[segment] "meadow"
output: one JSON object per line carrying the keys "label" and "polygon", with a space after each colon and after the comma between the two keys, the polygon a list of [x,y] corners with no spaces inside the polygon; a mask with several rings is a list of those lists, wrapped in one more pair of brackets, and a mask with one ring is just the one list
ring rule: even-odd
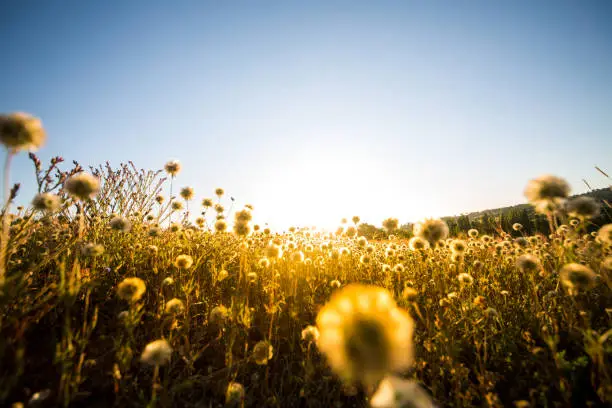
{"label": "meadow", "polygon": [[198,197],[191,187],[179,188],[180,162],[168,162],[162,171],[145,171],[129,163],[113,169],[109,164],[85,169],[56,156],[47,165],[30,153],[38,189],[29,206],[17,207],[18,187],[9,188],[10,158],[44,142],[43,127],[30,116],[2,115],[0,133],[8,153],[0,257],[0,406],[151,407],[426,407],[430,406],[535,407],[606,406],[612,402],[612,340],[612,224],[594,225],[590,220],[599,213],[610,214],[609,204],[586,198],[567,200],[569,188],[563,179],[546,175],[527,182],[526,197],[548,220],[552,234],[525,235],[519,223],[509,230],[498,227],[495,234],[484,234],[474,229],[452,238],[444,221],[429,218],[415,225],[412,238],[395,237],[397,218],[384,221],[385,239],[369,240],[359,235],[360,217],[348,214],[334,233],[296,227],[280,233],[252,223],[253,206],[237,208],[221,188],[211,189],[209,197]]}

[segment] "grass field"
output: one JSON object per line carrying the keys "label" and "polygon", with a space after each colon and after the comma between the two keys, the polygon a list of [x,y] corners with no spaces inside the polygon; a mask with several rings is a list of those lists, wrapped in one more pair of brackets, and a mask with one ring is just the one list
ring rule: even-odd
{"label": "grass field", "polygon": [[[563,181],[543,177],[529,183],[527,197],[548,216],[554,235],[522,236],[521,226],[489,236],[472,229],[467,236],[449,237],[442,221],[428,219],[417,225],[411,240],[394,238],[395,219],[386,220],[388,239],[371,242],[357,235],[358,216],[344,222],[336,233],[294,228],[282,235],[252,224],[252,206],[235,210],[220,188],[214,198],[195,203],[193,190],[183,188],[177,197],[161,195],[173,187],[180,163],[167,163],[166,173],[138,170],[130,164],[116,170],[106,166],[90,169],[59,170],[61,158],[53,159],[47,168],[33,155],[39,193],[29,207],[15,209],[8,200],[3,218],[0,306],[0,405],[5,406],[118,406],[201,407],[234,406],[306,407],[511,406],[604,406],[612,402],[612,372],[610,368],[612,305],[612,226],[596,227],[588,221],[593,212],[610,210],[598,202],[561,204]],[[197,219],[186,216],[189,205],[205,214]],[[12,156],[20,150],[4,140]]]}

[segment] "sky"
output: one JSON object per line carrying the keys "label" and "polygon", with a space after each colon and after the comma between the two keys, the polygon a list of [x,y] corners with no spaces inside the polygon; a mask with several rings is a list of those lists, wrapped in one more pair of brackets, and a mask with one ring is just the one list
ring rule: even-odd
{"label": "sky", "polygon": [[[49,140],[38,154],[44,162],[57,155],[88,165],[133,161],[138,167],[160,170],[169,159],[179,159],[183,166],[174,186],[193,186],[198,202],[221,186],[236,200],[235,205],[253,204],[255,221],[277,227],[316,225],[330,228],[355,215],[378,226],[385,217],[397,217],[401,223],[522,203],[526,181],[548,172],[568,179],[576,194],[585,191],[583,177],[594,187],[607,187],[606,179],[593,168],[612,169],[612,1],[290,1],[204,1],[110,0],[104,1],[8,0],[0,16],[0,43],[4,54],[0,66],[0,112],[26,111],[42,118]],[[33,168],[25,153],[15,159],[10,180],[23,184],[19,200],[27,203],[35,193]]]}

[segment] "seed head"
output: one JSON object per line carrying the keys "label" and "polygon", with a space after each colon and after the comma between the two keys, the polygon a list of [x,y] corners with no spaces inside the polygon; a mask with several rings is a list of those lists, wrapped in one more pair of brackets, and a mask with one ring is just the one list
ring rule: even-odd
{"label": "seed head", "polygon": [[45,143],[46,139],[46,134],[41,121],[37,118],[26,113],[18,112],[9,114],[0,114],[0,142],[9,150],[15,152],[23,150],[35,151]]}
{"label": "seed head", "polygon": [[68,194],[75,198],[83,201],[94,197],[98,193],[100,186],[99,179],[88,173],[82,172],[74,175],[67,179],[64,184],[64,188]]}

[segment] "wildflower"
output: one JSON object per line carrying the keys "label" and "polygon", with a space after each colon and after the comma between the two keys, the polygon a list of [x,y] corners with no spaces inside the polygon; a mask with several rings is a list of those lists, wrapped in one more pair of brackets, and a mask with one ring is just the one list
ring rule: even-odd
{"label": "wildflower", "polygon": [[264,257],[259,260],[258,264],[260,268],[265,269],[269,268],[270,264],[270,262],[268,258]]}
{"label": "wildflower", "polygon": [[183,209],[183,203],[179,201],[173,201],[171,204],[171,209],[174,211],[179,211]]}
{"label": "wildflower", "polygon": [[418,295],[418,291],[413,288],[409,286],[407,286],[403,289],[402,294],[402,298],[408,301],[415,301]]}
{"label": "wildflower", "polygon": [[194,190],[192,187],[186,186],[188,187],[183,187],[180,192],[180,196],[186,201],[189,201],[193,199],[194,194]]}
{"label": "wildflower", "polygon": [[160,195],[157,195],[155,198],[155,200],[158,204],[162,204],[163,203],[165,199],[164,196]]}
{"label": "wildflower", "polygon": [[304,261],[304,256],[303,252],[299,251],[298,251],[291,254],[291,260],[294,262],[300,263]]}
{"label": "wildflower", "polygon": [[468,285],[472,284],[474,280],[472,276],[466,273],[460,273],[457,277],[461,285]]}
{"label": "wildflower", "polygon": [[26,113],[18,112],[9,114],[0,114],[0,142],[9,150],[13,152],[17,152],[21,150],[27,150],[34,151],[41,147],[46,142],[46,134],[41,121],[37,118]]}
{"label": "wildflower", "polygon": [[586,291],[595,286],[597,276],[589,267],[576,263],[570,263],[563,266],[559,272],[559,276],[563,285],[567,288],[570,295],[575,295],[582,291]]}
{"label": "wildflower", "polygon": [[104,247],[100,244],[91,243],[87,243],[81,248],[81,252],[84,256],[91,257],[95,257],[103,254],[104,252]]}
{"label": "wildflower", "polygon": [[212,324],[219,325],[223,325],[227,319],[228,317],[228,309],[224,306],[222,305],[214,307],[210,312],[209,317],[209,323]]}
{"label": "wildflower", "polygon": [[165,339],[161,339],[149,343],[145,348],[141,356],[141,361],[146,364],[154,366],[163,366],[169,363],[171,356],[173,350],[169,344]]}
{"label": "wildflower", "polygon": [[341,284],[339,280],[333,280],[330,282],[330,286],[333,288],[340,288],[341,286]]}
{"label": "wildflower", "polygon": [[409,314],[397,307],[391,295],[383,288],[352,283],[334,294],[331,299],[320,311],[317,317],[317,325],[320,334],[318,347],[328,358],[331,366],[340,376],[349,381],[358,380],[365,384],[371,385],[377,382],[388,372],[403,370],[412,364],[412,343],[413,323]]}
{"label": "wildflower", "polygon": [[219,198],[224,195],[224,189],[220,188],[216,188],[215,191],[215,193]]}
{"label": "wildflower", "polygon": [[309,343],[312,342],[316,343],[318,340],[319,336],[319,332],[317,328],[317,327],[310,325],[301,331],[301,339]]}
{"label": "wildflower", "polygon": [[188,269],[192,266],[193,262],[193,258],[189,255],[183,254],[176,257],[174,264],[178,269],[182,269],[184,270]]}
{"label": "wildflower", "polygon": [[166,163],[164,167],[166,172],[172,177],[174,178],[180,172],[182,167],[179,161],[177,160],[171,160]]}
{"label": "wildflower", "polygon": [[382,224],[384,229],[389,233],[397,229],[399,223],[398,219],[394,218],[388,218],[384,220]]}
{"label": "wildflower", "polygon": [[570,190],[570,186],[564,179],[550,175],[544,175],[529,181],[525,189],[524,194],[528,201],[535,206],[537,212],[542,213],[548,213],[559,207],[569,195]]}
{"label": "wildflower", "polygon": [[456,239],[451,242],[450,247],[452,251],[456,253],[460,253],[460,254],[465,252],[467,248],[465,241],[458,239]]}
{"label": "wildflower", "polygon": [[514,240],[514,243],[518,246],[522,248],[527,248],[525,247],[529,246],[529,242],[526,238],[522,237],[519,237]]}
{"label": "wildflower", "polygon": [[594,218],[598,216],[600,211],[600,203],[591,197],[585,196],[580,196],[572,199],[566,202],[565,206],[565,210],[571,217],[575,217],[581,219],[587,219]]}
{"label": "wildflower", "polygon": [[272,243],[269,243],[265,250],[265,253],[268,258],[273,258],[271,259],[277,258],[281,258],[282,256],[282,250],[280,246],[275,244],[271,242]]}
{"label": "wildflower", "polygon": [[426,240],[433,246],[439,241],[444,239],[448,236],[449,232],[448,226],[444,221],[437,219],[427,219],[416,224],[414,228],[414,234]]}
{"label": "wildflower", "polygon": [[472,229],[468,230],[468,235],[469,237],[474,239],[478,237],[479,231],[476,229]]}
{"label": "wildflower", "polygon": [[59,209],[61,202],[60,197],[57,195],[49,193],[41,193],[36,195],[32,201],[32,205],[35,210],[39,211],[43,211],[49,213],[57,211]]}
{"label": "wildflower", "polygon": [[174,279],[171,277],[167,277],[163,280],[162,285],[163,286],[170,286],[174,284]]}
{"label": "wildflower", "polygon": [[345,231],[345,235],[350,238],[351,238],[357,235],[358,232],[356,227],[352,226],[348,226]]}
{"label": "wildflower", "polygon": [[64,183],[64,188],[69,195],[75,198],[83,201],[93,197],[99,192],[99,179],[88,173],[82,172],[74,175],[67,179]]}
{"label": "wildflower", "polygon": [[166,303],[165,308],[165,313],[168,314],[175,315],[183,313],[185,309],[184,303],[179,299],[175,298],[173,298]]}
{"label": "wildflower", "polygon": [[212,207],[214,204],[213,205],[213,200],[209,198],[205,198],[204,200],[203,198],[202,205],[203,207],[208,208]]}
{"label": "wildflower", "polygon": [[539,259],[535,256],[530,254],[525,254],[518,257],[516,261],[516,265],[519,270],[524,273],[538,270],[540,267],[540,263]]}
{"label": "wildflower", "polygon": [[226,392],[226,406],[235,406],[241,404],[245,397],[245,391],[243,386],[239,383],[231,381],[228,385]]}
{"label": "wildflower", "polygon": [[371,256],[367,254],[363,254],[360,258],[360,263],[366,265],[370,263],[371,261]]}
{"label": "wildflower", "polygon": [[362,236],[359,236],[357,240],[357,245],[362,248],[366,246],[367,244],[368,243],[366,238]]}
{"label": "wildflower", "polygon": [[521,231],[523,229],[523,225],[519,223],[515,223],[512,225],[512,229],[515,231]]}
{"label": "wildflower", "polygon": [[259,365],[265,365],[273,356],[273,347],[266,341],[260,341],[254,347],[252,355],[255,362]]}
{"label": "wildflower", "polygon": [[223,219],[219,219],[214,223],[215,231],[219,233],[224,232],[225,232],[227,228],[227,224],[225,220]]}
{"label": "wildflower", "polygon": [[395,273],[403,273],[405,269],[403,264],[396,264],[393,269]]}
{"label": "wildflower", "polygon": [[410,249],[414,251],[424,250],[429,248],[429,242],[424,239],[420,237],[415,236],[410,239],[408,244]]}
{"label": "wildflower", "polygon": [[480,295],[479,295],[474,298],[473,303],[476,307],[477,306],[484,308],[486,305],[486,299],[484,296]]}
{"label": "wildflower", "polygon": [[419,408],[431,408],[436,407],[429,395],[417,382],[410,380],[406,380],[399,377],[390,375],[385,377],[378,385],[377,389],[370,401],[371,408],[402,408],[406,407]]}
{"label": "wildflower", "polygon": [[119,216],[115,216],[117,217],[112,218],[109,224],[112,229],[126,233],[129,232],[132,226],[131,223],[127,218]]}
{"label": "wildflower", "polygon": [[233,228],[235,234],[242,237],[248,236],[251,232],[251,227],[249,223],[247,222],[235,222]]}
{"label": "wildflower", "polygon": [[142,297],[146,290],[146,286],[143,280],[139,278],[135,277],[126,278],[118,285],[117,290],[117,295],[122,299],[127,301],[131,303],[138,301]]}
{"label": "wildflower", "polygon": [[455,252],[451,254],[451,261],[457,263],[461,263],[463,260],[463,253]]}
{"label": "wildflower", "polygon": [[382,267],[382,272],[386,273],[390,272],[392,268],[391,267],[391,266],[387,264],[383,264]]}

